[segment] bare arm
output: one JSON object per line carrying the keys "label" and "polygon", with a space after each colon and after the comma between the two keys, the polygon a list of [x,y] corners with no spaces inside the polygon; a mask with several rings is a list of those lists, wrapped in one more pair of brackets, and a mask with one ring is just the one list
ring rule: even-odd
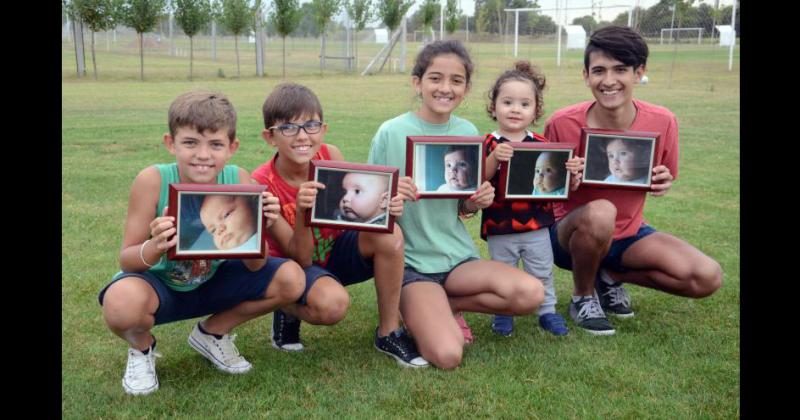
{"label": "bare arm", "polygon": [[165,216],[157,217],[156,211],[160,193],[161,177],[156,167],[152,166],[141,171],[134,180],[131,189],[124,233],[119,258],[120,267],[123,272],[144,272],[151,266],[157,264],[164,252],[178,242],[175,235],[174,218]]}
{"label": "bare arm", "polygon": [[495,175],[501,162],[508,162],[513,155],[513,147],[506,143],[500,143],[489,155],[486,159],[485,176],[485,180],[491,180]]}

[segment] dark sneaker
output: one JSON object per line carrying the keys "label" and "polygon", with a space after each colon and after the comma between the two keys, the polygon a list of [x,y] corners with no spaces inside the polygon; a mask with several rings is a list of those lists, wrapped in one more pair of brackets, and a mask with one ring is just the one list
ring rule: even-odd
{"label": "dark sneaker", "polygon": [[286,351],[297,352],[302,351],[304,347],[299,338],[301,320],[280,310],[276,310],[273,314],[273,318],[271,338],[272,346],[278,349]]}
{"label": "dark sneaker", "polygon": [[615,329],[606,317],[597,299],[593,297],[583,297],[577,302],[570,302],[569,309],[570,316],[576,324],[584,330],[595,335],[614,335]]}
{"label": "dark sneaker", "polygon": [[539,324],[544,330],[549,332],[554,335],[559,336],[563,336],[568,334],[568,330],[565,319],[561,315],[554,313],[548,313],[539,316]]}
{"label": "dark sneaker", "polygon": [[412,338],[407,333],[404,328],[400,328],[383,337],[379,337],[377,328],[376,328],[374,344],[376,349],[395,358],[399,365],[406,367],[419,368],[426,367],[429,365],[428,361],[421,357]]}
{"label": "dark sneaker", "polygon": [[513,331],[514,321],[513,316],[498,315],[494,315],[491,327],[494,332],[500,335],[507,337],[511,336]]}
{"label": "dark sneaker", "polygon": [[601,279],[601,276],[606,276],[605,271],[599,270],[596,281],[596,292],[602,308],[607,313],[622,318],[634,317],[634,312],[631,308],[631,299],[621,282],[610,285]]}

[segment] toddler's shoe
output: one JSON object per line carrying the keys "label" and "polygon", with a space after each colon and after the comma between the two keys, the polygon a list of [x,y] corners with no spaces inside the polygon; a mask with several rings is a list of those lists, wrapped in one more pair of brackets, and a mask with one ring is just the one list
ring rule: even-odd
{"label": "toddler's shoe", "polygon": [[563,336],[568,334],[568,329],[566,324],[566,320],[560,315],[556,313],[548,313],[539,316],[539,324],[541,328],[547,331],[556,336]]}

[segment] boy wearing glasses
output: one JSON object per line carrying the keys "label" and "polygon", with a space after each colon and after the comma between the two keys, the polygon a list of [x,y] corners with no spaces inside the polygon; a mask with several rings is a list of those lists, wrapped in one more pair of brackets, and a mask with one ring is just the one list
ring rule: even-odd
{"label": "boy wearing glasses", "polygon": [[[374,341],[375,348],[393,357],[404,367],[426,367],[429,363],[420,356],[412,339],[400,325],[399,305],[404,265],[404,241],[398,225],[391,234],[309,227],[305,223],[305,213],[313,208],[318,188],[326,188],[323,184],[308,180],[310,160],[345,160],[340,150],[323,142],[327,129],[319,100],[309,88],[293,83],[277,85],[265,100],[262,110],[265,127],[261,137],[277,150],[273,157],[253,172],[252,181],[269,186],[267,190],[280,198],[282,215],[269,229],[270,255],[293,258],[305,269],[307,287],[298,302],[274,312],[271,340],[274,347],[287,351],[301,351],[304,347],[299,338],[300,320],[317,325],[334,325],[344,318],[350,299],[344,287],[375,278],[379,319]],[[400,218],[403,210],[403,201],[399,193],[389,201],[389,213]],[[401,180],[397,190],[412,190],[405,180]]]}

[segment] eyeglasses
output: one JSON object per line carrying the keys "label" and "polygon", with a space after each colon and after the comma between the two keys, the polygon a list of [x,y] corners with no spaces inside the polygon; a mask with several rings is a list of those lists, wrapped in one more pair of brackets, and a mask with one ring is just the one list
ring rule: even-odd
{"label": "eyeglasses", "polygon": [[288,137],[297,135],[301,128],[308,134],[314,134],[319,133],[324,123],[321,121],[314,120],[310,120],[300,125],[292,123],[288,123],[276,126],[269,127],[268,130],[278,129],[283,135]]}

